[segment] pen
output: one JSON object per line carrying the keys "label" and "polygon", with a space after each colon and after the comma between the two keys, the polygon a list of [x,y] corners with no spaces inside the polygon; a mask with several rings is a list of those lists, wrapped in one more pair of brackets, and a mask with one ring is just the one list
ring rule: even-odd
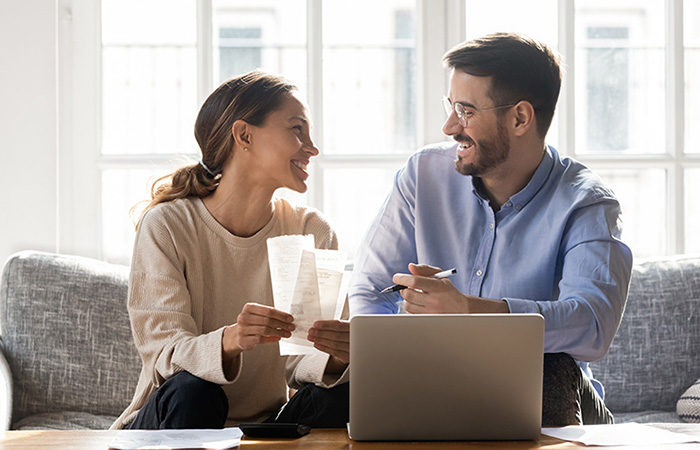
{"label": "pen", "polygon": [[[451,269],[447,270],[434,274],[432,278],[437,278],[439,279],[449,277],[457,272],[456,267]],[[398,291],[406,288],[406,286],[395,284],[384,289],[379,292],[382,293],[389,293]]]}

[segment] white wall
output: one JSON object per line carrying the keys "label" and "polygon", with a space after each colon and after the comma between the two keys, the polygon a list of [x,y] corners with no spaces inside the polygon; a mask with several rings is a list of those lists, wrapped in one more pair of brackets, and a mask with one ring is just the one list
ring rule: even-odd
{"label": "white wall", "polygon": [[0,0],[0,229],[0,265],[11,254],[19,250],[32,249],[57,252],[57,176],[56,172],[57,136],[56,0]]}

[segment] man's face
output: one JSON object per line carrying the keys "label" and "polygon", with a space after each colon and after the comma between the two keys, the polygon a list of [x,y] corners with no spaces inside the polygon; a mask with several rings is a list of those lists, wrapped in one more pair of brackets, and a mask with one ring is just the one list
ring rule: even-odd
{"label": "man's face", "polygon": [[497,107],[488,95],[491,83],[490,77],[477,77],[458,70],[453,70],[448,97],[452,103],[460,103],[466,107],[467,127],[463,126],[453,110],[443,125],[443,133],[454,138],[459,144],[455,163],[457,171],[464,175],[487,176],[507,160],[510,152],[510,142],[504,121],[500,118],[498,110],[492,110],[480,111],[480,109]]}

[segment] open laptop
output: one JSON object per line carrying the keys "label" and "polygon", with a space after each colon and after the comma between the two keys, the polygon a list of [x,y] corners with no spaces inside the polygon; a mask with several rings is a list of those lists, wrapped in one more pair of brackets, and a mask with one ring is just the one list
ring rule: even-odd
{"label": "open laptop", "polygon": [[540,314],[401,315],[359,315],[352,318],[350,326],[350,418],[348,429],[351,438],[358,441],[371,440],[527,440],[539,437],[541,428],[544,320]]}

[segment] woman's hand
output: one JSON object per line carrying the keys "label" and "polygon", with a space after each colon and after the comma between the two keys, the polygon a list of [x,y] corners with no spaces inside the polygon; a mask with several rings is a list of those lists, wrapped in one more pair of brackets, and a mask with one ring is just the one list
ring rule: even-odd
{"label": "woman's hand", "polygon": [[340,320],[322,320],[315,322],[309,330],[307,339],[314,343],[314,347],[331,355],[326,370],[327,373],[339,373],[343,371],[349,362],[349,342],[350,330],[348,321]]}
{"label": "woman's hand", "polygon": [[292,315],[269,306],[255,303],[246,303],[235,324],[224,329],[222,341],[223,356],[225,360],[232,359],[244,351],[250,350],[261,344],[277,342],[282,338],[290,337],[292,332],[295,328]]}

